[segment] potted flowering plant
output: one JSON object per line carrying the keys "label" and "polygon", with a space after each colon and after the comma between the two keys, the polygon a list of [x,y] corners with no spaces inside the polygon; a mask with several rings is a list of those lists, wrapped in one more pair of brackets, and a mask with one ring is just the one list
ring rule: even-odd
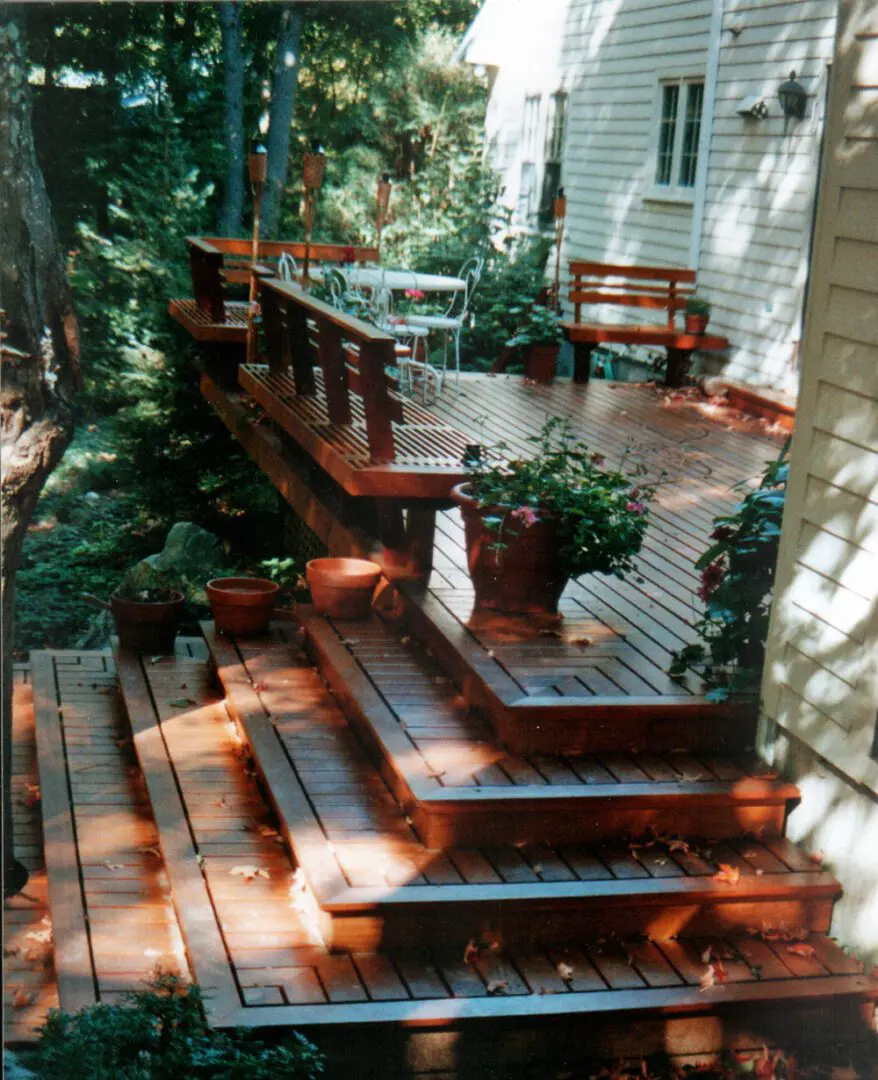
{"label": "potted flowering plant", "polygon": [[711,306],[708,301],[697,296],[693,296],[686,300],[685,313],[685,329],[687,333],[701,335],[705,333],[711,313]]}
{"label": "potted flowering plant", "polygon": [[[563,334],[558,317],[552,310],[539,304],[531,304],[526,310],[526,317],[506,344],[512,348],[520,348],[524,350],[524,369],[525,377],[541,382],[549,382],[554,374]],[[510,312],[514,312],[515,308],[510,308]]]}
{"label": "potted flowering plant", "polygon": [[488,462],[474,456],[468,460],[467,480],[451,493],[463,512],[469,567],[475,590],[477,607],[511,613],[555,613],[567,580],[588,573],[608,573],[621,577],[633,568],[633,557],[639,552],[647,525],[648,506],[656,486],[643,482],[644,466],[628,471],[604,469],[605,459],[578,441],[568,423],[553,417],[532,440],[536,445],[535,456],[521,460]]}

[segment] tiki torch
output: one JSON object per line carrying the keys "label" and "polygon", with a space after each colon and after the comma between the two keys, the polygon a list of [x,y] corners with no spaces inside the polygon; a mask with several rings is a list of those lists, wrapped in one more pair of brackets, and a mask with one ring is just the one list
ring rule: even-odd
{"label": "tiki torch", "polygon": [[563,187],[559,187],[557,195],[553,200],[552,207],[556,252],[556,259],[554,281],[554,302],[556,310],[560,311],[560,280],[561,252],[566,214],[567,201]]}
{"label": "tiki torch", "polygon": [[305,248],[303,272],[303,285],[307,286],[309,279],[310,247],[312,231],[315,217],[317,193],[322,185],[325,166],[325,153],[319,140],[313,139],[311,146],[311,152],[305,152],[303,166],[305,239]]}
{"label": "tiki torch", "polygon": [[378,181],[376,200],[376,218],[377,242],[380,249],[382,232],[387,220],[392,187],[389,173],[384,173]]}
{"label": "tiki torch", "polygon": [[256,268],[258,263],[261,203],[265,187],[267,171],[267,150],[261,143],[255,143],[248,157],[248,165],[253,204],[253,222],[251,268],[248,313],[247,344],[247,363],[252,363],[255,358],[255,318],[257,295],[257,277]]}

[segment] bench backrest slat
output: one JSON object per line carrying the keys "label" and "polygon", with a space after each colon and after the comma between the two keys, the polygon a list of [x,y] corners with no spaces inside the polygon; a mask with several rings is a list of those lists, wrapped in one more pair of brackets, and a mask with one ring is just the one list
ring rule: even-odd
{"label": "bench backrest slat", "polygon": [[402,404],[391,392],[391,382],[385,370],[395,362],[394,338],[366,323],[308,295],[296,284],[263,278],[260,295],[269,365],[273,374],[282,374],[292,368],[297,393],[307,396],[315,392],[313,366],[316,360],[322,370],[329,419],[333,424],[350,425],[354,412],[349,393],[357,393],[362,398],[370,456],[373,461],[393,461],[395,457],[393,422],[403,422]]}
{"label": "bench backrest slat", "polygon": [[687,299],[694,294],[696,275],[694,270],[676,268],[620,265],[578,260],[571,260],[569,266],[571,279],[569,298],[575,309],[574,318],[577,323],[581,322],[581,304],[606,304],[638,308],[667,310],[667,324],[670,329],[674,327],[676,311],[685,307]]}

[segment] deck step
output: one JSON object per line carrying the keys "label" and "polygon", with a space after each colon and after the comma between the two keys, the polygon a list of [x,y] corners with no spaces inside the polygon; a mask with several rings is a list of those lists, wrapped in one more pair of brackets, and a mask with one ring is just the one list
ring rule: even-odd
{"label": "deck step", "polygon": [[[138,989],[157,963],[186,974],[186,966],[171,905],[168,881],[157,855],[157,832],[125,732],[125,718],[118,704],[113,659],[108,653],[32,652],[31,671],[52,941],[60,1007],[72,1012],[100,1001],[111,1002],[123,992]],[[26,943],[32,950],[39,937]]]}
{"label": "deck step", "polygon": [[[713,931],[743,930],[761,922],[827,929],[838,884],[783,840],[736,839],[691,844],[679,838],[628,843],[552,845],[536,837],[482,846],[431,848],[420,840],[417,813],[410,818],[399,805],[335,701],[293,641],[233,642],[204,627],[231,710],[253,752],[257,769],[264,775],[283,831],[311,889],[325,939],[335,947],[359,948],[438,941],[459,942],[462,932],[500,931],[507,940],[564,941],[574,929],[596,933],[649,933],[655,937],[671,937],[684,929]],[[735,867],[742,877],[734,887],[713,878],[721,862]]]}
{"label": "deck step", "polygon": [[[644,836],[650,828],[660,833],[734,838],[746,831],[765,836],[782,835],[787,810],[798,797],[798,788],[766,773],[759,763],[725,755],[682,751],[669,744],[659,753],[607,753],[571,755],[515,754],[499,741],[482,714],[472,711],[435,661],[416,643],[373,616],[367,621],[333,623],[305,607],[298,610],[306,634],[305,645],[380,767],[385,780],[412,817],[423,840],[432,847],[537,839],[557,843]],[[279,626],[276,633],[291,640],[293,635]]]}
{"label": "deck step", "polygon": [[[628,663],[639,671],[643,661],[634,647],[617,641],[603,646],[588,637],[607,631],[593,618],[583,623],[581,603],[611,622],[616,614],[579,582],[572,582],[560,609],[566,614],[559,630],[553,622],[541,626],[538,620],[474,613],[472,589],[458,585],[453,590],[401,581],[397,586],[405,604],[405,619],[410,631],[436,656],[445,670],[464,691],[467,701],[483,710],[506,745],[519,754],[546,752],[568,754],[638,750],[660,752],[672,746],[685,746],[692,752],[735,753],[754,745],[757,711],[753,702],[711,702],[702,687],[694,690],[670,680],[664,670],[647,664],[654,684],[645,684]],[[632,625],[625,638],[637,639],[642,633]],[[660,654],[667,666],[671,655]],[[596,687],[590,694],[583,683]]]}
{"label": "deck step", "polygon": [[[148,790],[164,804],[156,813],[160,844],[196,980],[213,989],[205,1004],[213,1026],[296,1027],[337,1055],[377,1036],[408,1063],[415,1053],[430,1054],[433,1065],[453,1055],[470,1067],[503,1024],[513,1023],[533,1055],[551,1055],[559,1044],[584,1046],[593,1056],[617,1056],[636,1039],[636,1052],[711,1053],[726,1045],[758,1047],[781,1032],[812,1030],[803,1020],[833,1002],[835,1021],[878,989],[839,948],[822,934],[810,934],[808,956],[791,954],[784,944],[745,934],[701,935],[673,941],[656,941],[644,936],[599,941],[576,932],[559,944],[505,942],[485,934],[467,949],[469,927],[462,927],[458,943],[330,951],[322,941],[296,865],[272,832],[270,812],[221,698],[211,690],[209,665],[197,659],[150,661],[120,653],[118,669]],[[328,710],[324,698],[311,699],[288,667],[285,712],[274,715],[275,724],[305,728]],[[725,965],[728,981],[703,991],[706,948]],[[454,1028],[455,1046],[438,1038],[438,1030]],[[311,769],[333,763],[317,752]],[[296,843],[313,843],[318,837],[306,830]],[[502,1067],[505,1049],[497,1048],[495,1063]],[[254,671],[257,683],[269,673]]]}

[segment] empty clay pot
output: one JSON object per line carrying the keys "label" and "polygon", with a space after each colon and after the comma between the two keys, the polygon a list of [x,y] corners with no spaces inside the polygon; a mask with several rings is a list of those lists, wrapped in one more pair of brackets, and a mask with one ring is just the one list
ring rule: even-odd
{"label": "empty clay pot", "polygon": [[306,566],[306,576],[311,590],[313,606],[318,613],[341,619],[360,619],[367,618],[375,588],[381,575],[381,568],[372,562],[354,558],[329,558],[312,559]]}
{"label": "empty clay pot", "polygon": [[237,636],[259,635],[267,629],[279,588],[277,584],[267,579],[237,577],[214,579],[208,582],[206,588],[214,619],[215,626],[218,631]]}

